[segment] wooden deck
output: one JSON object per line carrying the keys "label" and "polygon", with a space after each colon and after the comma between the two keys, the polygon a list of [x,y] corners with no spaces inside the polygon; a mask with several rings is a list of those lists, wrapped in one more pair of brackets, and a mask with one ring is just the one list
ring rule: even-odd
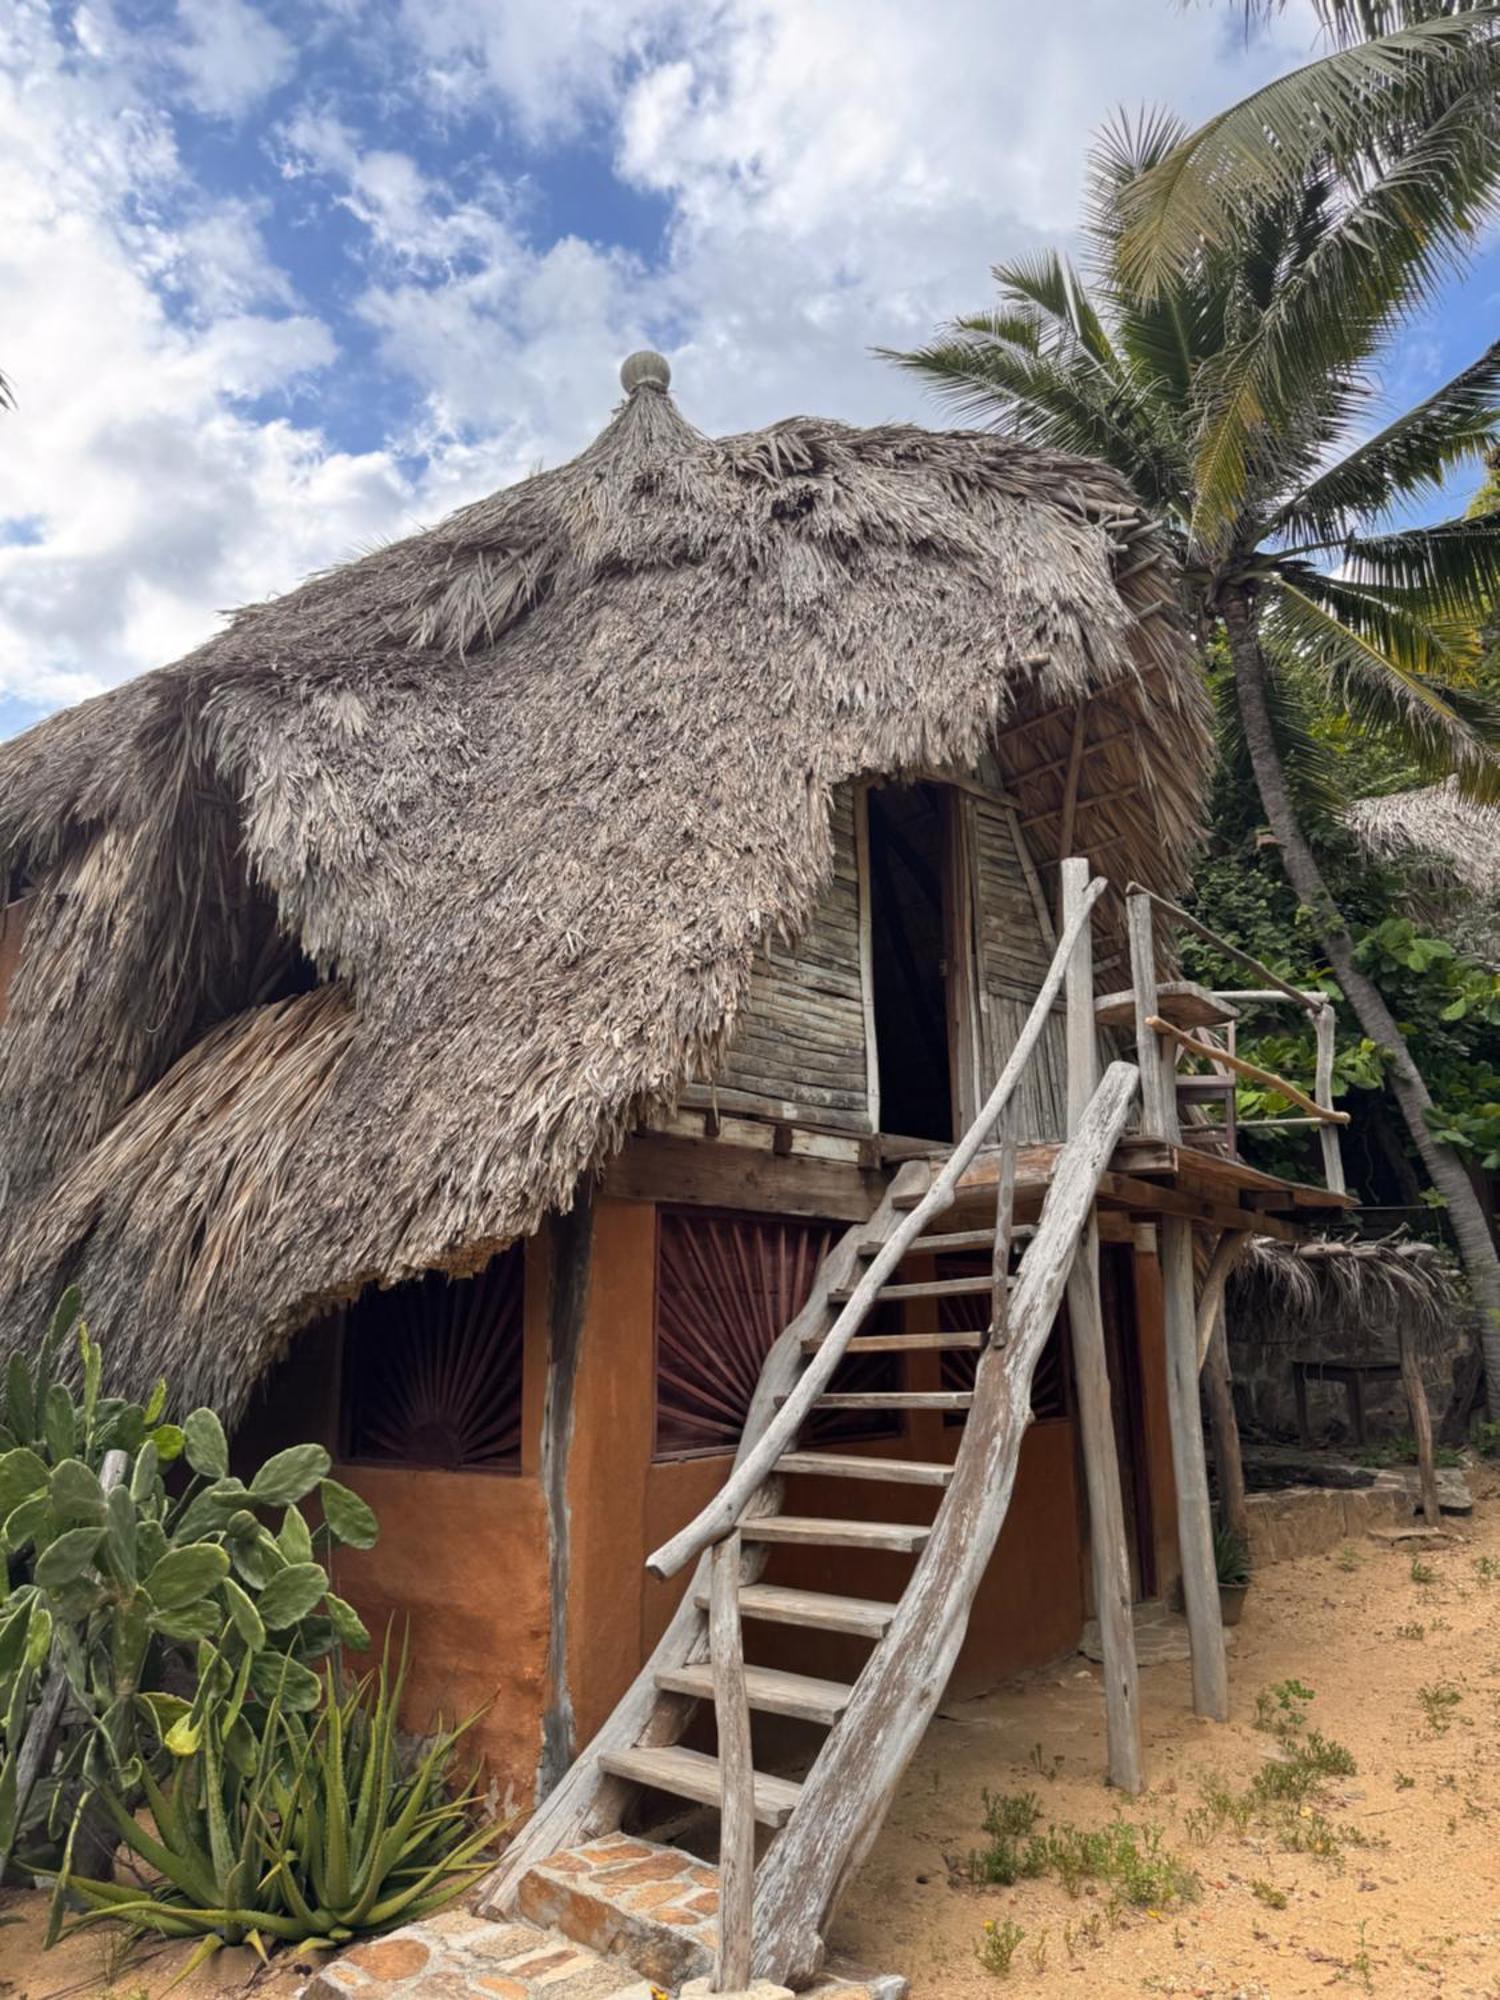
{"label": "wooden deck", "polygon": [[[1325,1227],[1333,1217],[1357,1206],[1353,1198],[1318,1186],[1283,1181],[1237,1161],[1153,1139],[1128,1137],[1117,1146],[1097,1194],[1101,1226],[1107,1234],[1111,1215],[1130,1223],[1151,1221],[1165,1215],[1182,1217],[1207,1230],[1248,1230],[1294,1242]],[[958,1229],[993,1216],[1000,1155],[997,1150],[982,1152],[959,1180],[954,1206],[945,1213],[943,1226]],[[1017,1219],[1034,1220],[1051,1182],[1060,1146],[1048,1144],[1022,1148],[1017,1155]],[[924,1196],[942,1165],[941,1159],[910,1160],[900,1167],[892,1184],[892,1198],[897,1208],[913,1208]]]}

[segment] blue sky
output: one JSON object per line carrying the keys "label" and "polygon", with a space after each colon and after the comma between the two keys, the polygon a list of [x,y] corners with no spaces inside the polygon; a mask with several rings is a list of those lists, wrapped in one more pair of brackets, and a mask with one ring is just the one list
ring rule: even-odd
{"label": "blue sky", "polygon": [[[936,415],[919,386],[870,357],[873,344],[910,345],[949,312],[985,302],[991,261],[1072,231],[1086,136],[1118,103],[1161,102],[1195,118],[1313,52],[1313,26],[1296,4],[1251,40],[1229,0],[1065,0],[1048,10],[1017,0],[576,0],[7,0],[0,17],[0,357],[20,407],[0,420],[0,735],[183,651],[215,631],[221,615],[581,447],[610,414],[620,357],[647,342],[671,355],[681,407],[706,430],[734,430],[807,409],[859,421]],[[1500,319],[1500,253],[1492,251],[1423,318],[1392,363],[1390,397],[1408,400],[1471,357]]]}

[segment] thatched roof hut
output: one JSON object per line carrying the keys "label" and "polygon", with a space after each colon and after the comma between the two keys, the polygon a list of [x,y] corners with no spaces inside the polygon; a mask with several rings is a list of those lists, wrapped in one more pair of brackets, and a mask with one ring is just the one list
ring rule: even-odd
{"label": "thatched roof hut", "polygon": [[1118,879],[1177,884],[1196,833],[1208,746],[1204,702],[1164,544],[1130,493],[1108,469],[995,437],[795,418],[740,437],[707,439],[678,414],[658,357],[636,358],[614,420],[580,456],[234,618],[224,632],[180,661],[53,718],[0,749],[0,873],[32,893],[0,1047],[0,1328],[24,1338],[61,1282],[77,1278],[119,1370],[155,1372],[232,1413],[299,1326],[364,1287],[431,1270],[467,1272],[561,1205],[638,1122],[711,1067],[735,1027],[757,947],[804,924],[831,866],[830,796],[855,773],[966,770],[1025,723],[1028,768],[1010,775],[1042,855],[1062,836],[1073,713],[1094,697],[1117,719],[1095,760],[1085,847]]}
{"label": "thatched roof hut", "polygon": [[1228,1282],[1229,1332],[1240,1332],[1263,1345],[1299,1347],[1340,1332],[1348,1332],[1367,1354],[1393,1347],[1398,1320],[1404,1321],[1422,1350],[1433,1351],[1458,1331],[1465,1300],[1452,1259],[1436,1244],[1403,1234],[1374,1240],[1317,1238],[1292,1245],[1263,1236],[1252,1238]]}
{"label": "thatched roof hut", "polygon": [[1359,845],[1375,859],[1399,864],[1409,884],[1409,901],[1415,913],[1436,926],[1455,943],[1492,963],[1500,963],[1500,805],[1485,805],[1462,797],[1455,777],[1434,785],[1357,801],[1348,811],[1347,822]]}

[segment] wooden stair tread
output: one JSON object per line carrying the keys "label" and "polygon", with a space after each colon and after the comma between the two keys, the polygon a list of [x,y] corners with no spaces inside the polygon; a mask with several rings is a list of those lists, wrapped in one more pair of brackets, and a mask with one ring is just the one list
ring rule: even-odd
{"label": "wooden stair tread", "polygon": [[[944,1332],[857,1336],[848,1341],[845,1352],[849,1354],[890,1353],[942,1350],[976,1351],[983,1345],[987,1336],[981,1331],[955,1330]],[[810,1334],[803,1337],[802,1348],[804,1353],[816,1353],[826,1336],[822,1334]]]}
{"label": "wooden stair tread", "polygon": [[[904,1257],[929,1254],[948,1254],[993,1249],[994,1228],[978,1228],[941,1234],[919,1236],[905,1249]],[[860,1254],[871,1258],[884,1248],[888,1239],[882,1235],[864,1239],[859,1248]],[[1034,1224],[1015,1226],[1012,1231],[1012,1243],[1022,1241],[1035,1233]]]}
{"label": "wooden stair tread", "polygon": [[1186,1102],[1217,1100],[1226,1100],[1235,1096],[1236,1082],[1232,1076],[1198,1075],[1194,1076],[1181,1076],[1176,1079],[1176,1093],[1179,1099]]}
{"label": "wooden stair tread", "polygon": [[943,1488],[951,1483],[953,1471],[952,1465],[935,1462],[802,1450],[784,1453],[776,1466],[779,1473],[855,1479]]}
{"label": "wooden stair tread", "polygon": [[[876,1301],[891,1301],[973,1295],[992,1290],[992,1277],[987,1273],[964,1277],[901,1282],[880,1287],[875,1296]],[[853,1294],[854,1286],[832,1289],[828,1295],[830,1304],[846,1304]]]}
{"label": "wooden stair tread", "polygon": [[[799,1719],[830,1727],[838,1720],[854,1691],[848,1684],[761,1666],[747,1665],[744,1669],[747,1698],[752,1710]],[[711,1702],[714,1695],[712,1663],[705,1662],[660,1670],[654,1678],[661,1690]]]}
{"label": "wooden stair tread", "polygon": [[[603,1752],[599,1762],[610,1774],[701,1803],[718,1806],[722,1797],[718,1761],[715,1757],[677,1745]],[[756,1771],[753,1775],[755,1819],[772,1829],[786,1825],[801,1793],[799,1784]]]}
{"label": "wooden stair tread", "polygon": [[816,1398],[815,1408],[853,1410],[963,1410],[972,1406],[973,1396],[970,1392],[867,1391],[826,1393]]}
{"label": "wooden stair tread", "polygon": [[[1195,981],[1160,982],[1157,988],[1157,1015],[1175,1026],[1185,1029],[1220,1026],[1239,1019],[1239,1010]],[[1135,992],[1128,989],[1099,997],[1095,1004],[1096,1025],[1133,1029],[1135,1025]]]}
{"label": "wooden stair tread", "polygon": [[[897,1609],[895,1603],[759,1583],[742,1585],[738,1595],[742,1616],[770,1622],[877,1639],[884,1635]],[[708,1606],[707,1590],[697,1593],[694,1600],[702,1609]]]}
{"label": "wooden stair tread", "polygon": [[778,1514],[743,1520],[740,1531],[745,1540],[754,1542],[884,1550],[907,1554],[918,1553],[930,1537],[931,1525],[876,1522],[863,1520]]}

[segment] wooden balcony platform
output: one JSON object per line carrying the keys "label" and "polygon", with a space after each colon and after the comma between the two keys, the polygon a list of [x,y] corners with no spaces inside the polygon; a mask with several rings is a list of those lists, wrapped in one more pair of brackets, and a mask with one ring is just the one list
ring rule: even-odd
{"label": "wooden balcony platform", "polygon": [[[1294,1242],[1325,1227],[1334,1217],[1358,1206],[1353,1197],[1322,1187],[1280,1180],[1250,1166],[1191,1147],[1129,1136],[1119,1143],[1099,1187],[1097,1203],[1103,1233],[1113,1234],[1108,1221],[1149,1222],[1163,1215],[1181,1215],[1206,1230],[1248,1230]],[[980,1152],[959,1183],[953,1207],[944,1214],[942,1228],[964,1228],[993,1218],[999,1151]],[[1050,1184],[1060,1145],[1023,1146],[1017,1153],[1016,1220],[1034,1221]],[[914,1207],[926,1193],[942,1164],[941,1158],[904,1162],[892,1183],[892,1198],[899,1208]]]}

